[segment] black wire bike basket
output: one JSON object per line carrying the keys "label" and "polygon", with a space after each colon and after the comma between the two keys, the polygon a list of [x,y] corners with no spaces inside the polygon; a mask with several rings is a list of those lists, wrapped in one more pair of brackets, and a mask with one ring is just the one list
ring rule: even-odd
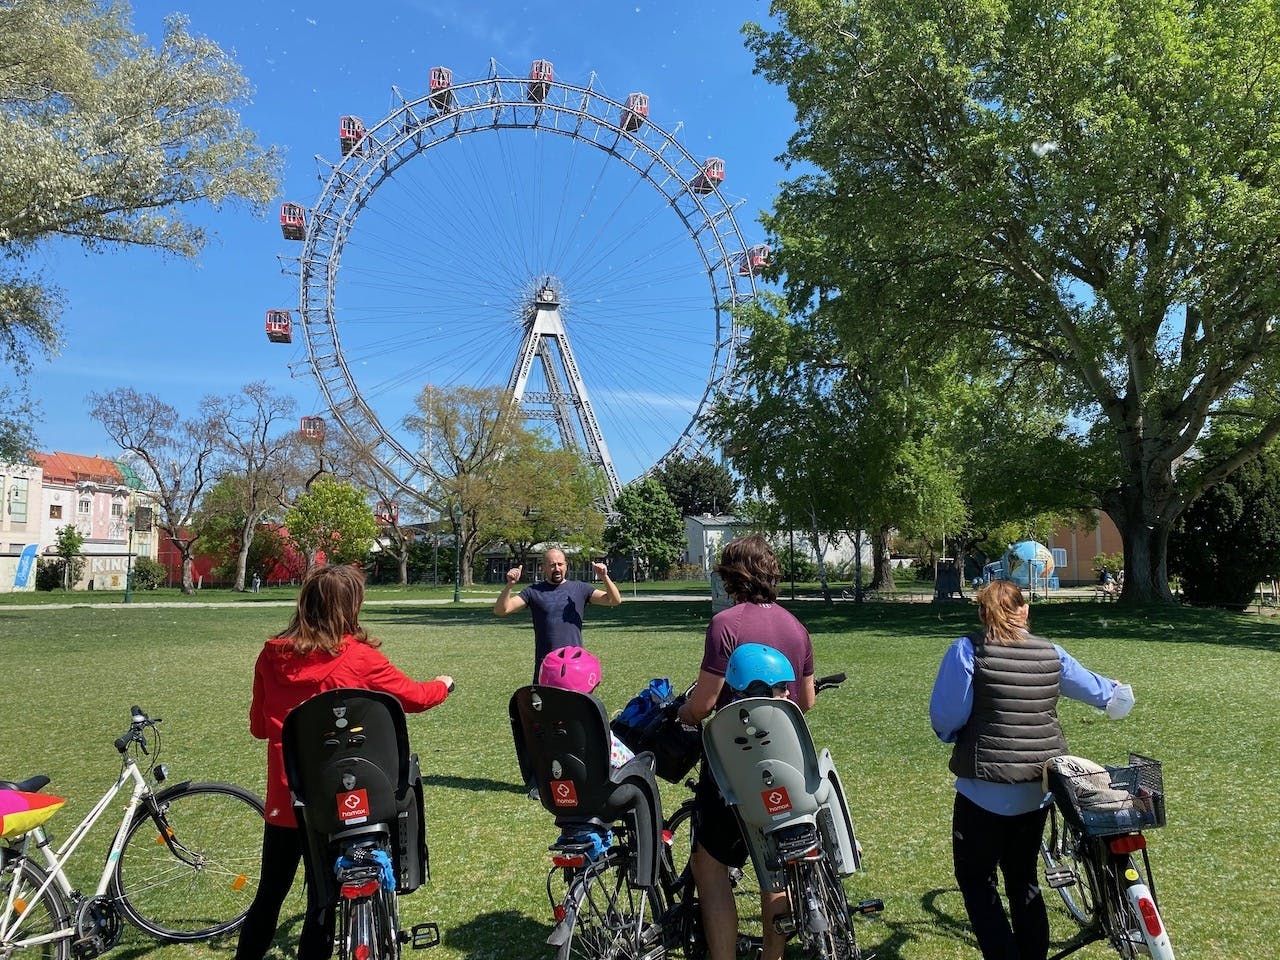
{"label": "black wire bike basket", "polygon": [[1134,832],[1163,827],[1166,822],[1164,789],[1160,761],[1137,754],[1129,754],[1129,764],[1074,774],[1057,771],[1049,779],[1049,786],[1063,814],[1088,836],[1104,836]]}

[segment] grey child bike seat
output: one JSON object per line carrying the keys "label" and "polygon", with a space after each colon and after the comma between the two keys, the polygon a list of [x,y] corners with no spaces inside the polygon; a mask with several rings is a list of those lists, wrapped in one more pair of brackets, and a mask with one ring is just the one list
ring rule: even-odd
{"label": "grey child bike seat", "polygon": [[708,766],[724,797],[737,816],[746,839],[760,885],[773,893],[784,889],[783,850],[787,840],[807,825],[816,830],[818,841],[841,877],[855,872],[860,866],[858,848],[843,788],[828,749],[817,752],[801,710],[790,700],[773,698],[748,698],[724,705],[704,727],[703,740]]}

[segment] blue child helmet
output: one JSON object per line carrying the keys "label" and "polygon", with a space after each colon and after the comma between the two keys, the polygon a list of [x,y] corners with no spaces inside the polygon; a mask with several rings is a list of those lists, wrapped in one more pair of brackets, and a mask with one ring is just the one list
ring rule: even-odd
{"label": "blue child helmet", "polygon": [[770,687],[796,679],[793,666],[783,653],[775,648],[757,643],[748,643],[739,646],[734,650],[728,662],[724,681],[735,691],[744,692],[753,682],[761,682]]}

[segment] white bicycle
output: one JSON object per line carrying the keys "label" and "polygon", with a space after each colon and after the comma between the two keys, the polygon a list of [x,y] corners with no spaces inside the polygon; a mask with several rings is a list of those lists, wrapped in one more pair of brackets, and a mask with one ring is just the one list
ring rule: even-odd
{"label": "white bicycle", "polygon": [[[0,960],[17,957],[61,960],[93,958],[116,944],[122,932],[121,917],[159,940],[181,942],[202,941],[239,928],[255,895],[260,869],[264,806],[259,797],[227,783],[183,781],[154,791],[145,777],[150,773],[159,784],[168,776],[159,760],[159,718],[152,718],[135,705],[128,731],[114,742],[123,759],[120,776],[58,847],[43,826],[35,826],[18,836],[6,838],[0,850]],[[126,787],[130,795],[95,889],[86,896],[69,881],[64,869],[93,827]],[[34,793],[50,782],[46,775],[0,783],[0,788]],[[136,759],[138,754],[149,757],[145,770]]]}

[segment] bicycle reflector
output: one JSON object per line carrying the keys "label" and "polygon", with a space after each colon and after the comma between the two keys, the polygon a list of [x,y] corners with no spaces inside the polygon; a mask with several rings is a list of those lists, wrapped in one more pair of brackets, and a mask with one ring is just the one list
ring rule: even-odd
{"label": "bicycle reflector", "polygon": [[378,891],[380,884],[378,879],[375,878],[363,883],[347,883],[342,885],[341,890],[341,896],[345,899],[351,900],[371,896]]}
{"label": "bicycle reflector", "polygon": [[1139,834],[1130,834],[1113,837],[1108,843],[1109,848],[1114,854],[1125,855],[1144,849],[1146,845],[1145,835]]}
{"label": "bicycle reflector", "polygon": [[559,868],[577,868],[586,865],[586,859],[585,855],[557,855],[552,857],[553,865]]}
{"label": "bicycle reflector", "polygon": [[1141,896],[1138,901],[1138,907],[1145,927],[1148,934],[1153,937],[1158,937],[1162,932],[1162,926],[1160,917],[1154,902],[1150,896]]}

